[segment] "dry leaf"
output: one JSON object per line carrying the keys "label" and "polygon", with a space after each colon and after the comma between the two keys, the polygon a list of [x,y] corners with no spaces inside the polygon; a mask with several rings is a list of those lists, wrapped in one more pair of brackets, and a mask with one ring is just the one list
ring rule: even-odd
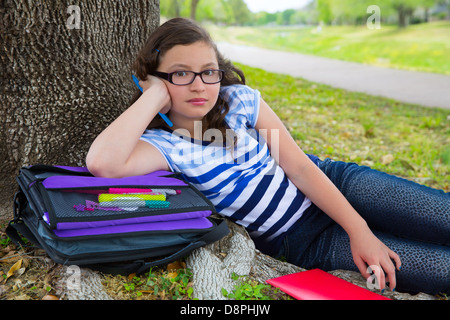
{"label": "dry leaf", "polygon": [[381,157],[381,163],[384,165],[386,165],[392,162],[393,160],[394,162],[394,156],[392,154],[388,154]]}
{"label": "dry leaf", "polygon": [[167,270],[170,271],[181,269],[183,269],[182,265],[181,265],[180,261],[176,261],[172,263],[169,263],[167,266]]}
{"label": "dry leaf", "polygon": [[14,275],[15,272],[21,268],[22,264],[22,259],[21,259],[17,261],[10,269],[7,274],[7,276],[5,280],[5,283],[7,279]]}
{"label": "dry leaf", "polygon": [[170,279],[173,279],[177,277],[178,273],[176,272],[172,272],[168,273],[167,277]]}
{"label": "dry leaf", "polygon": [[1,259],[0,262],[3,263],[11,263],[16,261],[17,260],[21,259],[21,256],[15,251],[10,251],[4,255]]}

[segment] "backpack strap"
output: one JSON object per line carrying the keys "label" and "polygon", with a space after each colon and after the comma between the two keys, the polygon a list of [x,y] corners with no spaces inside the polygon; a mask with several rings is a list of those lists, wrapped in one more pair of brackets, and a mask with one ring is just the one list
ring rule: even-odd
{"label": "backpack strap", "polygon": [[[22,220],[15,220],[10,221],[5,231],[7,235],[17,246],[24,247],[38,248],[43,249],[39,243],[39,242],[30,230]],[[23,240],[19,233],[24,237],[34,244],[34,246],[27,245]]]}

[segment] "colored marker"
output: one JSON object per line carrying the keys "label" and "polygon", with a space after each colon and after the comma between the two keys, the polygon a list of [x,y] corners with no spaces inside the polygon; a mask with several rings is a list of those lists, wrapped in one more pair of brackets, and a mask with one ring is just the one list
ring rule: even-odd
{"label": "colored marker", "polygon": [[[167,124],[170,128],[171,126],[172,128],[173,124],[168,117],[164,114],[159,112],[159,114]],[[139,85],[139,81],[132,73],[132,76],[133,80],[141,92],[143,92],[143,90],[141,86]]]}
{"label": "colored marker", "polygon": [[154,208],[167,208],[170,204],[171,203],[166,201],[138,200],[127,200],[123,201],[115,201],[103,202],[100,204],[104,207],[116,207],[121,208],[125,210],[133,208],[143,207]]}
{"label": "colored marker", "polygon": [[134,200],[154,200],[165,201],[166,199],[165,195],[161,194],[108,194],[100,194],[98,197],[99,203],[113,201]]}

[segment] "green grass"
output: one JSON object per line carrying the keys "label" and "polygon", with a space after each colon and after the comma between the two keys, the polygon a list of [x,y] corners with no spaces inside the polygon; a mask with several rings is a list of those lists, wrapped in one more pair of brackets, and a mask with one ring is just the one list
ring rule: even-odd
{"label": "green grass", "polygon": [[307,153],[315,154],[322,158],[330,157],[335,160],[347,161],[369,166],[375,169],[417,181],[426,185],[450,191],[450,111],[436,108],[428,108],[364,94],[350,92],[288,76],[276,74],[238,64],[246,74],[247,84],[261,92],[263,98],[274,110],[283,121],[300,147]]}
{"label": "green grass", "polygon": [[438,73],[450,75],[450,21],[440,21],[426,24],[412,25],[407,28],[401,29],[395,26],[383,25],[381,29],[369,29],[365,26],[324,26],[321,32],[317,32],[317,28],[310,27],[306,28],[290,27],[227,27],[207,26],[216,41],[225,41],[252,45],[279,50],[296,52],[349,61],[379,66],[418,71]]}

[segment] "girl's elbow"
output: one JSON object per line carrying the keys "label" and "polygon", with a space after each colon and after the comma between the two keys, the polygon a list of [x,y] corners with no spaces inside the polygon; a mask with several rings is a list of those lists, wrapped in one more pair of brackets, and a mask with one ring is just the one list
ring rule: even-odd
{"label": "girl's elbow", "polygon": [[109,161],[106,161],[100,157],[95,157],[87,155],[86,160],[86,164],[87,168],[91,174],[97,177],[112,178],[117,178],[121,177],[121,173],[114,164]]}
{"label": "girl's elbow", "polygon": [[104,177],[104,166],[102,166],[99,160],[93,157],[88,155],[86,158],[86,166],[90,173],[98,177]]}

